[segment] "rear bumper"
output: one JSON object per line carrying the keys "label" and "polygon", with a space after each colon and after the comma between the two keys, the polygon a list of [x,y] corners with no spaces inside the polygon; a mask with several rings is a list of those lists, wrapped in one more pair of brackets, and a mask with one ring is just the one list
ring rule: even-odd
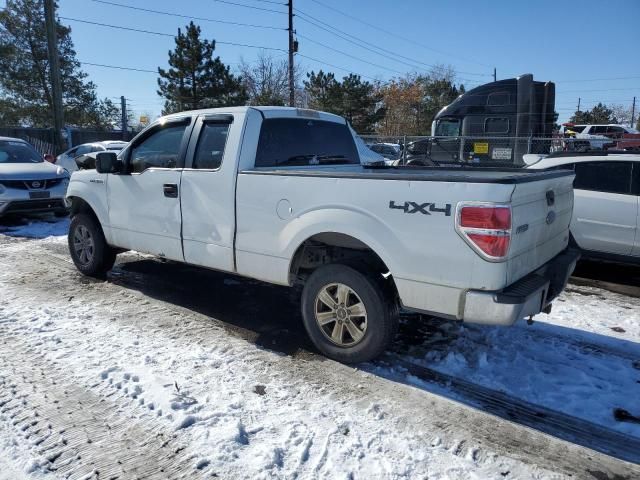
{"label": "rear bumper", "polygon": [[537,314],[547,310],[551,303],[563,290],[580,256],[579,251],[572,249],[566,249],[540,268],[513,284],[500,291],[491,292],[471,290],[466,293],[463,318],[465,322],[496,325],[511,325],[519,319]]}

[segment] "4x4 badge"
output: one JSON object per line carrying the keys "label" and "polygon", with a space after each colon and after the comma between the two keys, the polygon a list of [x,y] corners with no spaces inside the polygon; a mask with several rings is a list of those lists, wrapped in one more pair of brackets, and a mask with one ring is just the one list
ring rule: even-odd
{"label": "4x4 badge", "polygon": [[433,213],[442,213],[446,216],[451,216],[451,204],[444,204],[443,208],[438,207],[435,203],[428,202],[422,203],[406,201],[402,204],[398,204],[394,201],[389,201],[389,209],[394,209],[401,210],[405,213],[410,214],[421,213],[425,215],[430,215]]}

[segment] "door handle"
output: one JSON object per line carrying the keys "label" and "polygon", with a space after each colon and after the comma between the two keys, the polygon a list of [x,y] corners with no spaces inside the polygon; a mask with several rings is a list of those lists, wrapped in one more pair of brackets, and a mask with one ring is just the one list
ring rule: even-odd
{"label": "door handle", "polygon": [[178,196],[178,185],[176,184],[164,184],[163,187],[164,196],[170,198],[177,198]]}

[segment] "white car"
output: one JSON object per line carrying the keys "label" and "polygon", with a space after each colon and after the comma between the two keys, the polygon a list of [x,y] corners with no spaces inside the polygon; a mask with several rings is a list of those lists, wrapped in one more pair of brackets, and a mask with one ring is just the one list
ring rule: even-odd
{"label": "white car", "polygon": [[302,320],[313,343],[327,356],[345,362],[367,361],[381,353],[390,343],[398,324],[398,307],[476,323],[510,325],[521,318],[549,310],[551,301],[562,291],[579,255],[567,248],[573,203],[572,172],[535,172],[522,169],[486,170],[471,168],[401,168],[362,164],[356,140],[345,119],[328,113],[285,107],[232,107],[179,113],[163,117],[143,131],[120,153],[97,152],[96,169],[74,172],[67,195],[73,206],[68,241],[71,257],[79,270],[88,275],[102,275],[113,266],[118,250],[135,250],[177,261],[287,286],[302,285]]}
{"label": "white car", "polygon": [[0,217],[9,214],[22,214],[51,212],[59,216],[67,215],[67,207],[64,199],[69,180],[69,174],[62,168],[47,161],[27,142],[16,138],[0,137]]}
{"label": "white car", "polygon": [[573,239],[584,255],[624,262],[640,263],[640,154],[626,153],[602,153],[595,154],[554,154],[547,156],[525,155],[524,160],[528,169],[568,169],[574,171],[576,175],[574,184],[575,200],[574,212],[570,228]]}
{"label": "white car", "polygon": [[576,152],[595,150],[603,150],[609,146],[613,145],[611,139],[607,136],[590,132],[590,126],[586,125],[570,125],[564,124],[560,130],[560,134],[565,137],[563,139],[564,144],[563,149],[569,151],[578,151]]}
{"label": "white car", "polygon": [[79,169],[76,159],[82,156],[93,152],[110,151],[119,152],[129,143],[122,141],[102,141],[100,142],[86,143],[72,148],[59,155],[56,159],[55,164],[60,166],[67,170],[70,174]]}

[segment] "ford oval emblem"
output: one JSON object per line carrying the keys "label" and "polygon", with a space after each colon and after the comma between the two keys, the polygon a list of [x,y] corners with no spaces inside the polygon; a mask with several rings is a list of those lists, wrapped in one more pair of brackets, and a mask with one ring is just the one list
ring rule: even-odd
{"label": "ford oval emblem", "polygon": [[556,219],[556,215],[554,211],[549,211],[546,217],[546,222],[548,225],[552,224],[555,220]]}

